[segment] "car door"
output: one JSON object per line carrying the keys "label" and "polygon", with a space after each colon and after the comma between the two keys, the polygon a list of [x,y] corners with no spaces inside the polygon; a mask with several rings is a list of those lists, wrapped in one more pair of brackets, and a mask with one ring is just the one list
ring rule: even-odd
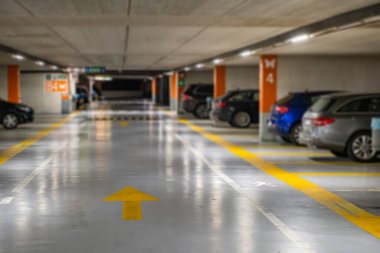
{"label": "car door", "polygon": [[259,121],[259,92],[257,91],[252,91],[250,95],[250,97],[249,108],[253,123],[258,123]]}
{"label": "car door", "polygon": [[362,131],[371,131],[371,121],[372,117],[380,117],[380,96],[370,96],[368,97],[360,98],[351,100],[336,110],[335,115],[336,122],[337,127],[336,136],[336,142],[339,142],[343,140],[347,142],[349,137],[353,134]]}

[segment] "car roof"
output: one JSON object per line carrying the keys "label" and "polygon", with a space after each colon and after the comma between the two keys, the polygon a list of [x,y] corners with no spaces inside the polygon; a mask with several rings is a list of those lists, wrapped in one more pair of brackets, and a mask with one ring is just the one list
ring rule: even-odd
{"label": "car roof", "polygon": [[356,92],[343,92],[345,93],[340,93],[330,94],[322,96],[322,98],[337,98],[339,99],[354,98],[358,97],[356,98],[371,96],[380,96],[380,93],[378,92],[368,93],[360,92],[354,93]]}
{"label": "car roof", "polygon": [[234,90],[230,90],[227,92],[232,93],[247,92],[258,91],[258,89],[257,89],[238,89]]}
{"label": "car roof", "polygon": [[296,92],[292,92],[289,94],[300,95],[312,95],[327,94],[340,92],[342,91],[332,90],[322,90],[320,91],[310,91]]}

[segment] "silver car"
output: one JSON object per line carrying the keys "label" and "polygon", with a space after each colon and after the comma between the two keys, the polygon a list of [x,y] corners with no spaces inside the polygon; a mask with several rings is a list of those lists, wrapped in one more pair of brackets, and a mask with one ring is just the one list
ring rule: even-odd
{"label": "silver car", "polygon": [[323,96],[313,104],[309,110],[304,114],[302,122],[302,129],[300,137],[302,143],[312,147],[329,150],[337,156],[347,156],[354,160],[362,162],[370,162],[376,160],[378,154],[372,149],[371,120],[372,117],[380,117],[380,93],[369,93],[365,94],[361,93],[341,93]]}

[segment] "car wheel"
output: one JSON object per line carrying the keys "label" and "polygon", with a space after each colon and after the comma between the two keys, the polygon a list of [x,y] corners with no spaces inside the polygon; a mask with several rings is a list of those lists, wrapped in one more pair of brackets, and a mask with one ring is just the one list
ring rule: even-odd
{"label": "car wheel", "polygon": [[301,146],[300,139],[300,134],[302,129],[302,125],[300,123],[296,123],[292,128],[291,130],[290,139],[292,143],[296,145]]}
{"label": "car wheel", "polygon": [[5,129],[13,129],[18,127],[19,121],[17,115],[13,113],[7,113],[3,116],[2,120],[2,124]]}
{"label": "car wheel", "polygon": [[368,133],[362,132],[364,133],[359,133],[353,136],[350,140],[347,149],[347,155],[352,159],[359,162],[371,162],[375,160],[376,160],[376,152],[372,147],[372,137],[370,133]]}
{"label": "car wheel", "polygon": [[347,157],[347,155],[345,153],[333,151],[330,151],[334,156],[339,157]]}
{"label": "car wheel", "polygon": [[246,128],[250,126],[251,122],[251,118],[250,114],[244,111],[238,111],[240,112],[236,112],[233,116],[232,121],[233,126],[240,128]]}
{"label": "car wheel", "polygon": [[199,104],[199,106],[198,104],[194,110],[194,113],[193,113],[196,118],[203,119],[207,119],[208,117],[207,109],[206,104]]}
{"label": "car wheel", "polygon": [[279,137],[286,143],[291,143],[292,142],[290,138],[289,137],[281,136]]}

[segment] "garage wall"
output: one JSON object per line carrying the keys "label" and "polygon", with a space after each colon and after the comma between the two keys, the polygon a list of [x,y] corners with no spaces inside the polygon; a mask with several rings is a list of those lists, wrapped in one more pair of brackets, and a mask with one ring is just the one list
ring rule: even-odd
{"label": "garage wall", "polygon": [[364,92],[373,91],[380,91],[380,56],[279,56],[278,67],[278,97],[282,97],[291,91],[318,90],[326,90],[330,89],[339,90]]}
{"label": "garage wall", "polygon": [[200,83],[205,84],[212,84],[213,82],[213,71],[211,70],[209,71],[201,71],[187,72],[186,77],[186,85],[192,84],[196,84]]}
{"label": "garage wall", "polygon": [[8,98],[8,86],[7,71],[7,67],[0,67],[0,98],[7,100]]}
{"label": "garage wall", "polygon": [[58,93],[48,93],[44,91],[45,75],[43,74],[21,74],[21,91],[22,103],[26,104],[30,106],[34,109],[36,113],[55,113],[60,114],[62,111],[62,106],[61,95]]}
{"label": "garage wall", "polygon": [[259,85],[259,67],[257,66],[227,66],[226,71],[226,87],[227,91],[235,89],[258,89]]}

